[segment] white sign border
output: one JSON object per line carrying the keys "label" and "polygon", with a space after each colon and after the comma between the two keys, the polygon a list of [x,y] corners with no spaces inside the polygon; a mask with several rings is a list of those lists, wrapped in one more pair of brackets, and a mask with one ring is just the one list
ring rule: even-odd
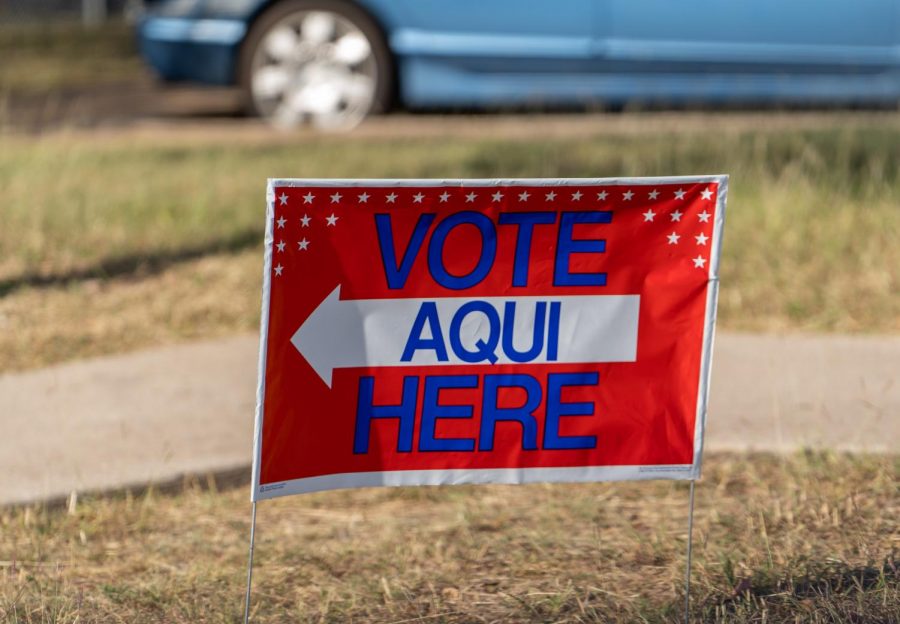
{"label": "white sign border", "polygon": [[[251,502],[289,495],[336,489],[385,486],[483,484],[518,484],[542,482],[587,482],[658,479],[693,480],[700,478],[708,407],[719,282],[718,272],[724,224],[729,175],[721,174],[696,176],[593,178],[433,179],[322,179],[270,178],[267,182],[260,340],[251,483]],[[416,470],[343,473],[296,479],[260,486],[261,445],[264,420],[264,406],[274,234],[275,188],[294,187],[329,188],[377,187],[388,188],[443,187],[463,188],[472,187],[610,186],[650,185],[718,183],[717,201],[708,272],[708,283],[695,426],[692,464],[639,466],[590,466],[493,469],[456,469]]]}

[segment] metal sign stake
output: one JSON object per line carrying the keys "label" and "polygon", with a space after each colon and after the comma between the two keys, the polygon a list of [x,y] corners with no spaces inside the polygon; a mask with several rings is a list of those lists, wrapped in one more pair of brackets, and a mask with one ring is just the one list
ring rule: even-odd
{"label": "metal sign stake", "polygon": [[688,523],[688,535],[686,564],[685,587],[685,603],[684,620],[685,624],[689,624],[690,618],[690,590],[691,578],[692,556],[692,541],[693,527],[694,505],[695,480],[691,478],[690,485],[690,495]]}
{"label": "metal sign stake", "polygon": [[250,604],[254,549],[256,522],[257,502],[253,500],[252,508],[249,554],[247,579],[244,614],[243,620],[244,624],[249,624]]}

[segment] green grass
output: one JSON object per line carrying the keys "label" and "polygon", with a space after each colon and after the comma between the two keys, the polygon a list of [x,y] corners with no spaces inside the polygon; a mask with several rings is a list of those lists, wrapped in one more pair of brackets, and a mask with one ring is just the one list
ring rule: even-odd
{"label": "green grass", "polygon": [[523,177],[675,175],[724,172],[732,175],[722,261],[721,320],[725,327],[745,329],[796,329],[826,331],[898,331],[900,321],[900,117],[887,122],[789,132],[745,131],[719,134],[670,131],[658,134],[610,134],[571,139],[355,139],[298,135],[293,141],[262,134],[255,140],[235,142],[213,136],[169,141],[53,137],[34,141],[8,135],[0,143],[0,204],[4,213],[0,239],[0,295],[34,278],[58,278],[85,272],[96,277],[120,273],[140,260],[245,248],[262,237],[264,184],[266,177]]}
{"label": "green grass", "polygon": [[[637,483],[385,489],[329,492],[264,502],[260,504],[253,600],[254,622],[679,622],[681,617],[687,502],[686,484],[659,481]],[[900,563],[896,559],[900,529],[899,458],[811,453],[789,457],[765,455],[713,455],[707,458],[704,478],[698,485],[693,576],[693,612],[697,621],[744,623],[808,622],[842,624],[847,622],[888,623],[900,621]],[[216,493],[189,483],[183,492],[81,500],[72,513],[33,506],[0,512],[0,617],[8,622],[237,622],[241,611],[249,518],[246,488]]]}
{"label": "green grass", "polygon": [[0,95],[12,93],[22,95],[132,81],[144,73],[143,65],[137,55],[133,27],[121,23],[111,22],[98,29],[84,29],[79,23],[51,22],[16,24],[0,24]]}

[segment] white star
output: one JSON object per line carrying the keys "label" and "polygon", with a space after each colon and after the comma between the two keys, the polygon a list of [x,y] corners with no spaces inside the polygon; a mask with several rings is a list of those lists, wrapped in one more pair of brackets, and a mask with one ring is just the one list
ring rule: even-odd
{"label": "white star", "polygon": [[623,200],[626,201],[630,201],[634,195],[633,191],[629,190],[623,194]]}
{"label": "white star", "polygon": [[670,216],[672,221],[675,222],[680,222],[680,220],[683,215],[683,213],[676,209]]}
{"label": "white star", "polygon": [[282,215],[277,221],[277,227],[281,229],[283,229],[286,222],[286,220]]}
{"label": "white star", "polygon": [[314,197],[313,193],[310,192],[303,196],[304,200],[304,204],[305,203],[311,204],[313,202],[315,195]]}
{"label": "white star", "polygon": [[276,245],[277,251],[279,252],[283,252],[285,248],[285,244],[286,245],[284,241],[279,241]]}
{"label": "white star", "polygon": [[679,200],[683,200],[685,196],[686,192],[681,189],[679,189],[679,190],[675,192],[675,199]]}
{"label": "white star", "polygon": [[501,192],[497,190],[492,196],[492,201],[494,202],[498,202],[502,200],[503,196]]}
{"label": "white star", "polygon": [[701,256],[699,254],[697,258],[692,259],[696,268],[703,268],[706,260]]}
{"label": "white star", "polygon": [[708,238],[707,236],[701,233],[700,235],[695,236],[698,245],[706,245]]}
{"label": "white star", "polygon": [[645,223],[646,222],[652,222],[654,218],[657,214],[651,210],[653,209],[651,209],[644,213],[643,214]]}
{"label": "white star", "polygon": [[339,219],[333,212],[330,216],[326,217],[327,225],[328,226],[335,226],[338,219]]}
{"label": "white star", "polygon": [[449,200],[450,194],[450,193],[446,191],[445,191],[439,196],[439,200],[441,203],[445,203]]}
{"label": "white star", "polygon": [[709,221],[710,214],[704,210],[704,211],[698,214],[698,217],[701,222],[708,223]]}
{"label": "white star", "polygon": [[530,195],[527,191],[523,191],[523,192],[519,194],[519,201],[527,201]]}
{"label": "white star", "polygon": [[605,201],[608,195],[607,191],[603,191],[597,194],[597,199],[600,201]]}
{"label": "white star", "polygon": [[330,196],[331,202],[332,203],[337,203],[341,200],[342,196],[338,191]]}
{"label": "white star", "polygon": [[703,191],[702,190],[701,196],[702,200],[711,200],[713,193],[711,190],[707,189]]}
{"label": "white star", "polygon": [[[422,202],[424,198],[424,194],[422,193],[418,193],[413,196],[414,203],[419,203],[423,203]],[[449,194],[444,193],[448,196],[449,198]]]}
{"label": "white star", "polygon": [[397,194],[392,192],[386,196],[386,199],[387,203],[394,203],[397,198]]}
{"label": "white star", "polygon": [[466,195],[466,202],[469,203],[473,203],[476,198],[476,193],[472,192],[470,192],[470,193]]}
{"label": "white star", "polygon": [[554,201],[556,196],[556,192],[552,191],[548,193],[547,193],[545,197],[546,201]]}
{"label": "white star", "polygon": [[279,198],[281,206],[282,205],[287,205],[288,197],[285,193],[282,193]]}
{"label": "white star", "polygon": [[367,203],[367,202],[369,198],[369,194],[365,192],[364,192],[358,196],[358,201],[361,203]]}
{"label": "white star", "polygon": [[298,243],[299,250],[307,250],[308,247],[310,243],[306,238],[301,239]]}
{"label": "white star", "polygon": [[658,198],[659,192],[658,190],[654,189],[654,190],[650,192],[648,196],[650,200],[654,200]]}
{"label": "white star", "polygon": [[311,218],[306,214],[304,214],[304,215],[300,220],[302,228],[303,227],[309,227],[310,222]]}
{"label": "white star", "polygon": [[672,245],[673,244],[677,244],[680,238],[681,237],[677,234],[673,232],[673,233],[669,234],[667,238],[668,238],[668,244]]}
{"label": "white star", "polygon": [[274,267],[274,269],[276,276],[281,276],[282,274],[283,268],[281,264],[280,263]]}
{"label": "white star", "polygon": [[579,201],[583,195],[581,191],[576,191],[576,192],[572,194],[572,201]]}

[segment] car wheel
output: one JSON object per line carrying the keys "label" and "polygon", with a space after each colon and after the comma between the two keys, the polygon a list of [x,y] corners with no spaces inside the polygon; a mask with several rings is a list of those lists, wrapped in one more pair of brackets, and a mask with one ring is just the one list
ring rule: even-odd
{"label": "car wheel", "polygon": [[367,14],[352,4],[338,0],[287,0],[277,4],[254,23],[242,48],[240,63],[240,82],[249,110],[279,127],[291,128],[306,124],[325,129],[346,129],[354,126],[369,114],[383,112],[389,106],[393,76],[391,59],[380,29]]}

